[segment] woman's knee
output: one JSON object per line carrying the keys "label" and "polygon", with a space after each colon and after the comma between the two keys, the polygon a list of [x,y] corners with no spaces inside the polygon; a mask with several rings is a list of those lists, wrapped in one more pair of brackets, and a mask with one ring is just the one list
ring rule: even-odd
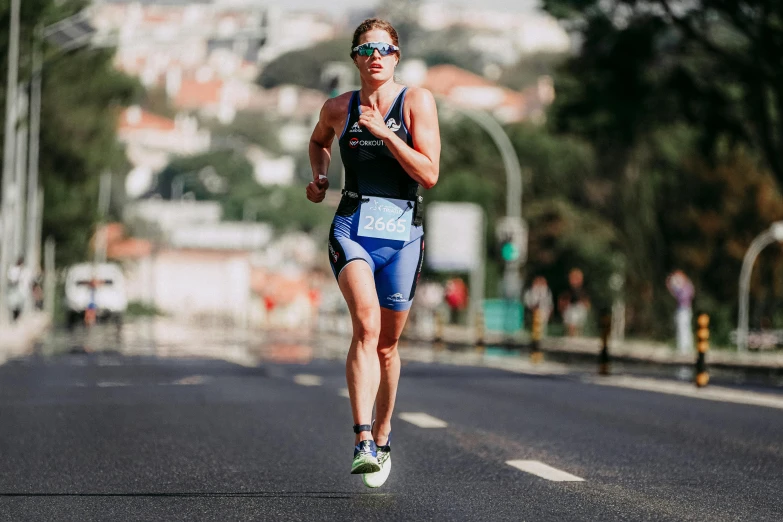
{"label": "woman's knee", "polygon": [[377,314],[367,313],[363,314],[359,313],[353,323],[353,335],[360,343],[374,346],[377,346],[380,333],[380,318]]}
{"label": "woman's knee", "polygon": [[399,340],[399,336],[397,335],[384,334],[382,333],[379,338],[377,352],[382,359],[392,359],[396,354]]}

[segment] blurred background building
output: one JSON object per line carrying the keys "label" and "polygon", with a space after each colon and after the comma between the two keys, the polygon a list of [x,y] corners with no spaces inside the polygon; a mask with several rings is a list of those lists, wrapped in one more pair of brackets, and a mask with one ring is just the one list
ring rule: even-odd
{"label": "blurred background building", "polygon": [[[313,279],[337,292],[329,278],[313,277],[327,268],[316,252],[331,211],[323,208],[312,209],[297,198],[297,187],[310,176],[306,153],[308,138],[321,107],[328,96],[356,87],[357,80],[347,54],[354,19],[375,14],[392,17],[383,4],[367,12],[348,8],[326,13],[321,6],[292,8],[252,1],[112,0],[94,2],[87,12],[94,46],[113,48],[112,68],[139,81],[143,94],[118,111],[116,132],[128,165],[122,180],[123,192],[112,201],[113,214],[122,221],[102,227],[95,235],[107,234],[107,257],[123,264],[128,278],[129,300],[144,303],[166,313],[181,316],[218,315],[239,323],[260,324],[272,318],[293,324],[313,315]],[[552,18],[533,10],[513,14],[427,1],[398,18],[402,34],[409,24],[417,29],[403,45],[406,55],[399,80],[428,88],[447,104],[490,112],[502,123],[545,122],[545,109],[555,100],[552,80],[547,71],[517,85],[499,81],[503,70],[536,53],[561,54],[568,49],[568,36]],[[461,54],[470,55],[462,64],[447,57]],[[339,176],[339,155],[337,151],[332,170]],[[442,41],[435,49],[427,49],[431,41]]]}

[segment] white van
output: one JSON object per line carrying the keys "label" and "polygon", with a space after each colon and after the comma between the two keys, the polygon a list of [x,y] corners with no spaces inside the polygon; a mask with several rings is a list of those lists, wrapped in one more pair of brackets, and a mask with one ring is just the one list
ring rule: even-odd
{"label": "white van", "polygon": [[65,301],[68,312],[68,327],[74,327],[78,322],[83,322],[85,311],[91,307],[95,308],[99,320],[111,319],[121,324],[123,316],[127,309],[127,296],[124,276],[119,265],[112,263],[81,263],[69,267],[66,274],[65,289]]}

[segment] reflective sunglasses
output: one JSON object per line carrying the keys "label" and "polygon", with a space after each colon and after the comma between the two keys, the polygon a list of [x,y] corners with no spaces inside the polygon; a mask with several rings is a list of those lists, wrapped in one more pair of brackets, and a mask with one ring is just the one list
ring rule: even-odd
{"label": "reflective sunglasses", "polygon": [[379,54],[384,57],[399,51],[399,47],[395,46],[395,45],[383,42],[368,42],[352,48],[354,49],[351,50],[361,56],[371,56],[375,50],[378,50]]}

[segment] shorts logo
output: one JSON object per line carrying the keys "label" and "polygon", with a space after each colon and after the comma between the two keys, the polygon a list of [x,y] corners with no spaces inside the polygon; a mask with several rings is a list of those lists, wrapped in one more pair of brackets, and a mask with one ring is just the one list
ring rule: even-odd
{"label": "shorts logo", "polygon": [[360,133],[362,130],[358,122],[355,122],[349,131],[349,133]]}
{"label": "shorts logo", "polygon": [[349,140],[349,145],[351,148],[355,148],[359,146],[359,139],[355,137]]}
{"label": "shorts logo", "polygon": [[387,297],[387,301],[388,300],[395,302],[405,302],[407,301],[400,292],[394,294]]}
{"label": "shorts logo", "polygon": [[398,131],[400,129],[401,125],[397,123],[395,119],[394,118],[390,118],[386,123],[388,128],[394,132]]}
{"label": "shorts logo", "polygon": [[340,256],[339,252],[335,251],[333,247],[331,242],[329,242],[328,247],[329,253],[332,258],[334,263],[336,263]]}

